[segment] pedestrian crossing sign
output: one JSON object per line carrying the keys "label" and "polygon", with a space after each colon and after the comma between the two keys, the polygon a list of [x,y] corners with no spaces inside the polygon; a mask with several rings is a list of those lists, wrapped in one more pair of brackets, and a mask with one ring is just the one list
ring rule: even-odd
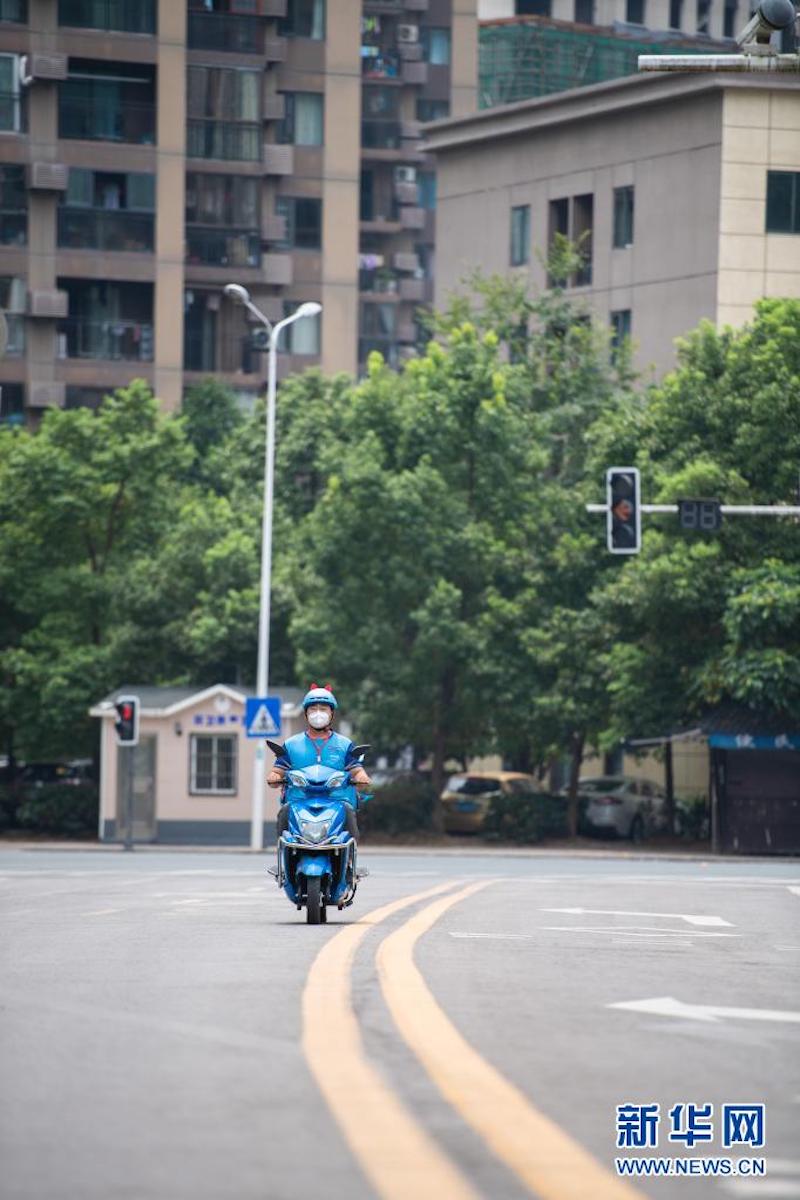
{"label": "pedestrian crossing sign", "polygon": [[245,730],[247,738],[265,738],[277,735],[281,732],[281,718],[280,714],[281,702],[280,698],[274,697],[255,697],[246,699],[245,722]]}

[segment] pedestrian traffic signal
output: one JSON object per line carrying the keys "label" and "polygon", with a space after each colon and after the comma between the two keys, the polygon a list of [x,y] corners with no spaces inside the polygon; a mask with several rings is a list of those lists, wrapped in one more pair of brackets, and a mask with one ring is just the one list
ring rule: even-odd
{"label": "pedestrian traffic signal", "polygon": [[118,746],[134,746],[138,744],[139,736],[139,699],[135,696],[126,695],[119,697],[115,703],[117,718],[114,722]]}
{"label": "pedestrian traffic signal", "polygon": [[607,490],[607,545],[609,552],[617,554],[639,553],[641,542],[640,474],[638,469],[633,467],[614,467],[608,469],[606,474]]}

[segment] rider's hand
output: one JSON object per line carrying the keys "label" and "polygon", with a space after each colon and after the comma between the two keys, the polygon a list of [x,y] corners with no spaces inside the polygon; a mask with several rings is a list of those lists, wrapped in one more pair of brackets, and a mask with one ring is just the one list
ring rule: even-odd
{"label": "rider's hand", "polygon": [[283,785],[284,781],[284,770],[280,768],[273,768],[267,778],[267,785],[271,787],[279,787]]}
{"label": "rider's hand", "polygon": [[356,787],[367,787],[371,785],[371,780],[363,767],[359,766],[351,769],[350,775],[351,781]]}

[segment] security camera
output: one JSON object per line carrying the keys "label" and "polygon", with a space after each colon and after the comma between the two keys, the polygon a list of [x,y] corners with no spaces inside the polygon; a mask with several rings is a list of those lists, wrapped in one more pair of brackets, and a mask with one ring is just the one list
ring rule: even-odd
{"label": "security camera", "polygon": [[746,26],[736,38],[737,43],[741,46],[755,45],[765,47],[769,45],[773,33],[789,28],[795,21],[797,14],[793,0],[762,0],[754,14]]}

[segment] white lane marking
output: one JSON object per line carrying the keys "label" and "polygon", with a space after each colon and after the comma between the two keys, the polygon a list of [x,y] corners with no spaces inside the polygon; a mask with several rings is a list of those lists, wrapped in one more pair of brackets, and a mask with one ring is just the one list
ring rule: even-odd
{"label": "white lane marking", "polygon": [[765,1021],[800,1023],[800,1012],[688,1004],[672,997],[659,997],[646,999],[613,1003],[605,1006],[609,1008],[640,1012],[660,1016],[667,1016],[713,1022],[726,1018]]}
{"label": "white lane marking", "polygon": [[120,912],[122,910],[115,908],[109,908],[105,909],[87,911],[78,915],[83,916],[91,916],[108,915]]}
{"label": "white lane marking", "polygon": [[[741,934],[699,934],[696,929],[689,932],[684,929],[650,929],[648,925],[539,925],[539,931],[554,932],[561,934],[611,934],[615,936],[646,937],[681,937],[685,939],[689,937],[741,937]],[[451,932],[450,937],[470,937],[488,941],[515,942],[535,942],[537,934],[471,934],[471,932]]]}
{"label": "white lane marking", "polygon": [[791,893],[800,896],[800,886],[789,886],[788,889]]}
{"label": "white lane marking", "polygon": [[653,918],[679,919],[696,926],[725,926],[732,927],[733,923],[718,916],[704,916],[674,913],[633,911],[627,910],[598,910],[579,907],[565,907],[563,908],[543,908],[539,911],[548,912],[581,915],[608,915]]}

